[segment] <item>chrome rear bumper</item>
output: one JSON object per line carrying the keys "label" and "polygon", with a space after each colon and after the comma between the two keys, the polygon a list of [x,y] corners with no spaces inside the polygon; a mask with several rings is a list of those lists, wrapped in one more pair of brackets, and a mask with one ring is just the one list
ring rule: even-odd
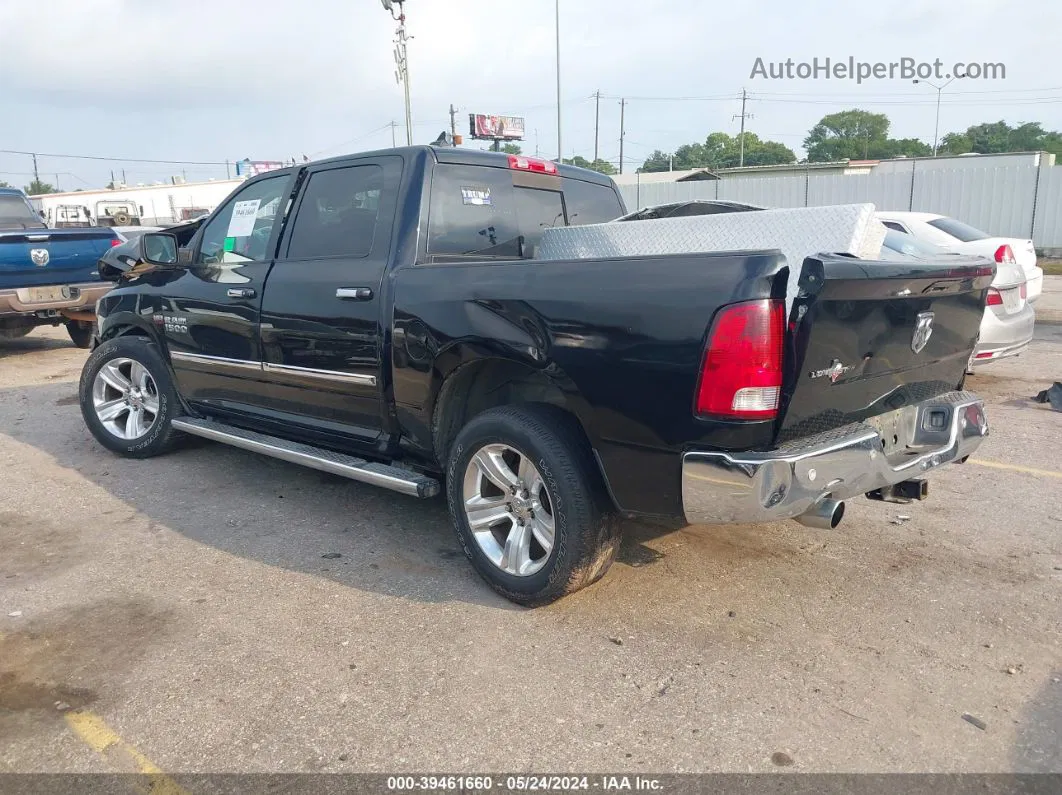
{"label": "chrome rear bumper", "polygon": [[0,290],[0,315],[14,314],[27,315],[42,311],[53,310],[94,311],[97,301],[115,286],[110,283],[98,283],[63,285],[69,288],[70,297],[52,301],[36,302],[29,299],[29,288]]}
{"label": "chrome rear bumper", "polygon": [[[982,400],[970,392],[952,392],[900,411],[881,422],[876,418],[808,438],[765,452],[728,453],[717,451],[691,451],[683,454],[682,491],[685,518],[692,524],[764,523],[802,516],[824,500],[843,500],[924,475],[945,464],[962,460],[974,453],[989,430]],[[871,424],[886,428],[890,437],[895,433],[907,443],[886,453],[882,432]]]}

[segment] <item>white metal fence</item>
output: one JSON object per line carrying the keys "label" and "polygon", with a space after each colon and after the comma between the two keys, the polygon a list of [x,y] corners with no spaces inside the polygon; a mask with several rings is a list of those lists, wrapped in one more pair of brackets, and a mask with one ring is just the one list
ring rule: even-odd
{"label": "white metal fence", "polygon": [[881,210],[932,212],[951,216],[996,235],[1033,239],[1039,249],[1062,249],[1062,166],[1013,165],[976,168],[919,168],[920,161],[912,159],[910,172],[852,175],[809,173],[774,177],[738,177],[704,181],[626,185],[619,187],[629,210],[658,204],[695,199],[722,199],[776,207],[794,207],[871,202]]}

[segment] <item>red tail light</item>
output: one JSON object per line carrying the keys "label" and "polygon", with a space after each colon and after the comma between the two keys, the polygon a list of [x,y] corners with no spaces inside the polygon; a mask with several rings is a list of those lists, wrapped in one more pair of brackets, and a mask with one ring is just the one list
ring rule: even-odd
{"label": "red tail light", "polygon": [[1008,245],[1002,245],[995,251],[994,258],[997,263],[1004,264],[1016,264],[1016,259],[1010,246]]}
{"label": "red tail light", "polygon": [[1001,293],[997,290],[993,288],[989,288],[986,301],[986,306],[999,306],[1003,305],[1003,301]]}
{"label": "red tail light", "polygon": [[520,170],[554,175],[558,173],[557,165],[552,161],[518,155],[509,155],[508,159],[510,168],[516,170]]}
{"label": "red tail light", "polygon": [[1019,287],[1019,291],[1021,299],[1027,299],[1027,285],[1024,281]]}
{"label": "red tail light", "polygon": [[111,239],[110,245],[111,247],[115,247],[119,245],[123,242],[120,238],[115,237]]}
{"label": "red tail light", "polygon": [[702,368],[695,406],[697,415],[711,415],[744,419],[765,419],[777,416],[782,380],[782,365],[785,323],[784,300],[759,300],[730,305],[719,312],[711,328]]}

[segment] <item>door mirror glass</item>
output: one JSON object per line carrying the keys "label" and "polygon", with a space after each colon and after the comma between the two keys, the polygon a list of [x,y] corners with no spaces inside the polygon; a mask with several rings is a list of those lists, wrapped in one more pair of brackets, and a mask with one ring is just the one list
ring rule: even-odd
{"label": "door mirror glass", "polygon": [[177,263],[177,252],[178,248],[176,238],[173,234],[165,233],[148,233],[141,236],[141,259],[147,263],[157,265],[173,265]]}

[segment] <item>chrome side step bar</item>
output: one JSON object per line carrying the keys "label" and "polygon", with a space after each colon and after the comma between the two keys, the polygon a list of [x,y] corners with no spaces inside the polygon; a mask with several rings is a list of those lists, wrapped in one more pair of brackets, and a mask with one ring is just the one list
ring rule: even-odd
{"label": "chrome side step bar", "polygon": [[182,417],[172,421],[173,429],[279,459],[420,498],[434,497],[440,493],[440,482],[422,474],[332,451],[251,431],[210,420]]}

